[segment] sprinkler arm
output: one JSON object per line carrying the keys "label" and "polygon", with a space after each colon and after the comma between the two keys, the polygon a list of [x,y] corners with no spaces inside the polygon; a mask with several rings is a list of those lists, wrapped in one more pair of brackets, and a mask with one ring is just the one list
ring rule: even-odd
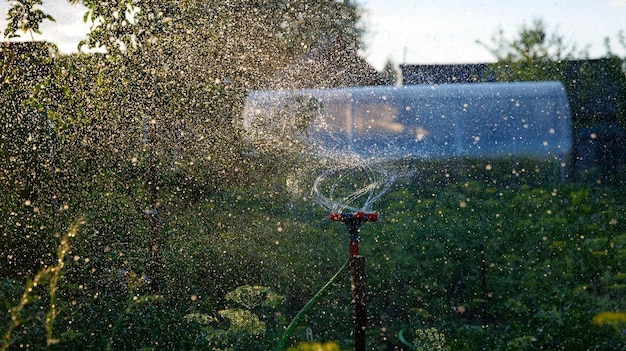
{"label": "sprinkler arm", "polygon": [[374,212],[369,212],[357,211],[359,212],[337,213],[332,213],[328,216],[330,221],[343,222],[347,226],[350,237],[350,259],[359,255],[359,248],[358,244],[359,240],[359,234],[361,225],[365,222],[374,222],[378,220],[378,213]]}
{"label": "sprinkler arm", "polygon": [[357,211],[357,212],[332,213],[328,216],[330,221],[341,221],[345,223],[346,220],[359,220],[362,222],[376,222],[378,219],[378,213],[374,212]]}

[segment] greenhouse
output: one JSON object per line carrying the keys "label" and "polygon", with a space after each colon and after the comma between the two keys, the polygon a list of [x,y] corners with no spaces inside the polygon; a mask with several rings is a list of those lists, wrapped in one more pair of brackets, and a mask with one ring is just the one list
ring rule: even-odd
{"label": "greenhouse", "polygon": [[484,83],[366,87],[307,90],[254,91],[249,94],[244,115],[245,129],[266,129],[255,134],[264,138],[282,134],[286,130],[297,130],[297,125],[303,123],[303,114],[308,114],[305,140],[317,148],[348,151],[367,157],[409,156],[417,158],[446,158],[459,156],[478,157],[495,157],[516,155],[559,158],[569,153],[572,147],[571,121],[565,90],[560,82],[521,82],[517,83]]}

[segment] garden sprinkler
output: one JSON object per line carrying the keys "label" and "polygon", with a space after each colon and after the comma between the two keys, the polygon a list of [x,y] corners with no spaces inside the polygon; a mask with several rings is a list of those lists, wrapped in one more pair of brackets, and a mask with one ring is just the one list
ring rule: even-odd
{"label": "garden sprinkler", "polygon": [[358,211],[350,213],[332,213],[328,216],[330,221],[342,222],[347,226],[350,237],[349,256],[351,276],[351,287],[355,312],[354,316],[355,326],[355,351],[365,351],[365,335],[367,319],[365,301],[365,257],[359,254],[359,235],[361,225],[365,222],[374,222],[378,220],[378,214],[374,212],[368,212]]}
{"label": "garden sprinkler", "polygon": [[360,228],[363,222],[376,222],[378,219],[378,213],[374,212],[369,212],[357,211],[359,212],[345,213],[331,213],[329,216],[329,221],[342,222],[347,226],[349,232],[350,238],[349,257],[352,262],[354,257],[359,257],[359,238]]}

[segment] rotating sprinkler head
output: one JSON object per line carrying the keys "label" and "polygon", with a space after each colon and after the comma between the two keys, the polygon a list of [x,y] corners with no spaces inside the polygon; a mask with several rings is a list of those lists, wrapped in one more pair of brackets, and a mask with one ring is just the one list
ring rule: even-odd
{"label": "rotating sprinkler head", "polygon": [[370,212],[356,211],[358,212],[336,213],[332,213],[328,216],[330,221],[339,221],[344,222],[352,220],[357,220],[363,222],[376,222],[378,219],[378,213],[374,212]]}
{"label": "rotating sprinkler head", "polygon": [[350,236],[350,245],[349,256],[351,260],[355,257],[359,256],[359,244],[358,246],[360,229],[361,225],[365,222],[376,222],[378,219],[378,213],[374,212],[368,212],[358,211],[356,212],[332,213],[328,216],[330,221],[343,222],[347,226]]}

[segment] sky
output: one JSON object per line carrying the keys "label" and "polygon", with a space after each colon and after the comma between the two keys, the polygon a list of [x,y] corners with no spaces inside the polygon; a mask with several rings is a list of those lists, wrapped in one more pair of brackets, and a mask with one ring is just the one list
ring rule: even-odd
{"label": "sky", "polygon": [[[365,10],[364,21],[368,30],[365,40],[367,47],[362,54],[376,69],[381,69],[388,59],[397,64],[430,64],[494,62],[494,57],[477,40],[489,44],[493,36],[501,29],[507,38],[514,38],[524,24],[530,25],[535,19],[543,20],[549,31],[563,37],[566,43],[581,49],[588,47],[591,59],[605,55],[604,38],[610,38],[615,52],[626,57],[626,49],[619,45],[617,35],[620,30],[626,32],[626,0],[356,0]],[[56,22],[42,24],[43,35],[35,38],[55,42],[63,53],[75,51],[79,41],[85,38],[89,28],[82,20],[86,9],[81,5],[71,5],[65,0],[43,0],[43,10],[55,18]],[[11,4],[5,0],[0,0],[0,13],[6,14]],[[0,18],[0,28],[3,32],[7,24],[3,14]]]}
{"label": "sky", "polygon": [[475,42],[479,40],[490,45],[493,36],[501,29],[507,38],[514,38],[524,24],[529,25],[536,19],[543,20],[549,32],[562,36],[565,41],[581,49],[588,46],[591,58],[602,57],[606,52],[604,41],[606,37],[610,38],[615,52],[626,56],[624,48],[618,49],[617,35],[620,30],[626,32],[626,0],[359,0],[366,10],[365,18],[371,32],[367,38],[368,47],[365,53],[368,61],[380,70],[389,58],[396,64],[425,64],[493,62],[494,58],[487,49]]}

